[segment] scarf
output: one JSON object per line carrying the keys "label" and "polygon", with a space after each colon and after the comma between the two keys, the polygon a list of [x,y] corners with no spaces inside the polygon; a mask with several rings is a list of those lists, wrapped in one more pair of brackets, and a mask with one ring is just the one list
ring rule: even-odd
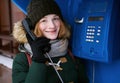
{"label": "scarf", "polygon": [[[56,57],[63,56],[67,53],[68,47],[68,40],[66,39],[63,39],[59,40],[52,40],[50,41],[51,47],[51,49],[48,54],[51,56],[49,57]],[[30,46],[28,43],[25,43],[24,45],[24,49],[20,49],[21,52],[24,52],[22,51],[26,52],[26,50],[29,54],[30,52],[31,58],[33,54]],[[45,56],[46,58],[48,57],[46,56]]]}
{"label": "scarf", "polygon": [[51,45],[51,49],[49,53],[50,56],[53,57],[63,56],[67,53],[68,45],[68,40],[66,39],[64,40],[56,40],[50,41]]}

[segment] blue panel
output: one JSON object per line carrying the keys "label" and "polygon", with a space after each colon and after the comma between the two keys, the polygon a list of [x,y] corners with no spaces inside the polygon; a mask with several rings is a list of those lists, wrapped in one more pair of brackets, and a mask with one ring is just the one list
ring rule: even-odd
{"label": "blue panel", "polygon": [[26,14],[27,14],[27,7],[29,3],[31,0],[12,0],[12,1],[20,10]]}
{"label": "blue panel", "polygon": [[119,80],[120,74],[119,70],[120,72],[120,65],[119,67],[120,63],[120,60],[117,60],[113,62],[108,64],[99,62],[87,61],[87,70],[90,81],[90,83],[120,83],[120,78]]}
{"label": "blue panel", "polygon": [[84,0],[80,3],[79,8],[74,18],[75,18],[75,22],[73,28],[72,43],[72,47],[74,55],[83,58],[98,61],[105,62],[109,62],[113,60],[113,58],[117,57],[120,55],[120,51],[118,54],[117,50],[119,50],[120,45],[117,44],[116,41],[120,41],[120,37],[118,37],[116,36],[120,33],[118,31],[120,30],[117,25],[119,21],[117,21],[118,15],[120,14],[120,10],[118,6],[120,5],[120,1],[117,2],[116,0]]}

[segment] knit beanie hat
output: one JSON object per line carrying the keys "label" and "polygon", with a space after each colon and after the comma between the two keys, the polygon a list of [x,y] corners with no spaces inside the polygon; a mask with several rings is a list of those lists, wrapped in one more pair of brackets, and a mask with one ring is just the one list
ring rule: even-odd
{"label": "knit beanie hat", "polygon": [[56,14],[57,15],[63,20],[61,12],[59,7],[55,1],[53,0],[31,0],[31,1],[28,6],[27,11],[27,18],[29,18],[31,22],[32,28],[30,29],[34,29],[36,24],[40,19],[49,14]]}

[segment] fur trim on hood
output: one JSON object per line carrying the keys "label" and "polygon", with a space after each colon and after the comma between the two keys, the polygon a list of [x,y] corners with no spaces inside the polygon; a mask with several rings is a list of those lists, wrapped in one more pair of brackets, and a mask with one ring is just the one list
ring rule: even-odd
{"label": "fur trim on hood", "polygon": [[25,31],[22,25],[21,21],[19,21],[14,24],[14,25],[12,34],[15,40],[16,40],[20,43],[27,43],[27,40]]}

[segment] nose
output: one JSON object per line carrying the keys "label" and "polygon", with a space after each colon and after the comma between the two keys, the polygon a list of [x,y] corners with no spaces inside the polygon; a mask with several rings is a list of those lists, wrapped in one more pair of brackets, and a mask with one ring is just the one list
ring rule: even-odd
{"label": "nose", "polygon": [[53,21],[52,20],[50,21],[49,22],[48,24],[49,28],[55,28],[55,25]]}

